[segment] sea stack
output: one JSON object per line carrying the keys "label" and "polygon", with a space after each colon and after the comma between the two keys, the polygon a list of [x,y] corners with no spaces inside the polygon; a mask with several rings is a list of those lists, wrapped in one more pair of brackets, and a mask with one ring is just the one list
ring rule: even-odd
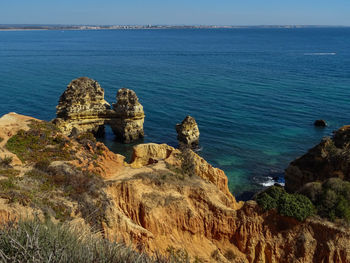
{"label": "sea stack", "polygon": [[59,129],[66,135],[71,135],[74,129],[74,133],[90,132],[97,133],[99,129],[103,128],[105,121],[107,112],[110,108],[110,105],[104,100],[104,91],[96,80],[85,77],[81,77],[70,82],[65,91],[60,97],[56,113],[57,116],[54,122]]}
{"label": "sea stack", "polygon": [[98,136],[103,133],[105,124],[110,125],[117,139],[125,143],[129,143],[138,139],[144,137],[143,125],[145,116],[142,105],[139,102],[135,92],[124,88],[119,90],[116,97],[118,102],[113,105],[113,110],[110,105],[104,98],[104,91],[97,81],[86,77],[81,77],[70,82],[65,91],[61,96],[57,107],[56,118],[52,121],[65,135],[72,136],[87,132],[91,132]]}
{"label": "sea stack", "polygon": [[118,103],[113,104],[113,108],[117,116],[114,120],[110,122],[111,127],[116,136],[121,139],[125,143],[129,143],[144,137],[144,131],[143,126],[145,115],[143,110],[143,106],[139,103],[138,98],[136,94],[133,90],[123,88],[118,91],[116,98]]}
{"label": "sea stack", "polygon": [[181,123],[176,125],[177,137],[180,147],[187,147],[194,148],[198,147],[200,134],[198,126],[194,118],[190,116],[187,116]]}

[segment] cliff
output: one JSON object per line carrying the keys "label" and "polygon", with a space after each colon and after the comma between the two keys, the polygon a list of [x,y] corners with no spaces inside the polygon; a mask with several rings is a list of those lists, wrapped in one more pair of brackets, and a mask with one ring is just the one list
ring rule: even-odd
{"label": "cliff", "polygon": [[[350,228],[341,227],[329,222],[313,218],[300,222],[294,219],[278,215],[274,210],[265,213],[254,201],[237,202],[228,189],[226,176],[222,170],[213,167],[191,150],[180,151],[164,144],[142,144],[135,147],[131,164],[125,163],[123,156],[110,152],[103,144],[98,142],[88,134],[82,134],[73,138],[67,137],[58,130],[53,125],[16,114],[9,114],[0,118],[1,153],[3,157],[0,172],[0,222],[24,216],[50,217],[52,220],[69,221],[81,220],[95,229],[100,230],[106,238],[132,244],[135,249],[152,254],[158,253],[166,254],[172,251],[187,251],[192,260],[197,259],[203,262],[350,262]],[[4,162],[5,156],[14,156],[13,160]]]}
{"label": "cliff", "polygon": [[306,184],[310,182],[318,181],[322,182],[331,177],[336,177],[345,180],[350,181],[350,126],[344,126],[335,132],[332,138],[325,138],[317,145],[308,151],[307,153],[291,163],[287,169],[285,175],[286,189],[292,192],[296,191]]}

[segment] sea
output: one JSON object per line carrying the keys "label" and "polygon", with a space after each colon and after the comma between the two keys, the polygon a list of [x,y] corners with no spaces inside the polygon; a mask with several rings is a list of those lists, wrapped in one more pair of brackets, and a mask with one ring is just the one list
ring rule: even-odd
{"label": "sea", "polygon": [[[197,153],[214,166],[223,169],[228,177],[230,191],[240,200],[250,199],[254,193],[276,182],[284,184],[284,171],[289,163],[315,145],[325,136],[331,136],[334,130],[350,122],[350,28],[238,28],[232,29],[107,30],[71,31],[0,31],[0,115],[12,112],[28,115],[47,121],[55,118],[55,107],[61,94],[71,80],[83,76],[97,80],[104,89],[106,101],[115,103],[117,90],[123,87],[134,89],[145,110],[145,139],[130,145],[115,142],[112,131],[107,127],[105,137],[101,139],[113,152],[122,153],[129,158],[134,144],[145,142],[165,143],[177,147],[175,125],[180,122],[188,115],[195,117],[200,129],[200,148]],[[329,124],[325,129],[312,126],[315,119],[324,119]]]}

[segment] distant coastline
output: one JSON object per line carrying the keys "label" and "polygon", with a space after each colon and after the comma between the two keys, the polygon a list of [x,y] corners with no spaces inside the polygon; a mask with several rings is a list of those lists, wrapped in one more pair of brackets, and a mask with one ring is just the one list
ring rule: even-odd
{"label": "distant coastline", "polygon": [[349,26],[338,26],[316,25],[266,25],[244,26],[237,26],[229,25],[225,26],[221,25],[6,25],[8,24],[0,25],[0,31],[19,31],[48,30],[123,30],[156,29],[226,29],[263,28],[283,28],[287,29],[300,28],[346,28]]}

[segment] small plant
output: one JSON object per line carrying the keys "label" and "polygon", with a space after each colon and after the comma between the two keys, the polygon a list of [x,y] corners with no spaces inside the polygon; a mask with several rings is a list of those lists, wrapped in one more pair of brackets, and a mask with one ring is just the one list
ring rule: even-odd
{"label": "small plant", "polygon": [[171,262],[182,263],[191,263],[190,258],[186,250],[182,249],[175,249],[175,248],[171,246],[167,248],[168,257]]}
{"label": "small plant", "polygon": [[235,259],[236,258],[236,254],[233,252],[234,251],[230,249],[226,251],[224,255],[227,260],[231,261]]}
{"label": "small plant", "polygon": [[9,168],[5,169],[0,169],[0,176],[10,177],[14,177],[18,175],[19,175],[20,171],[16,170],[12,168]]}
{"label": "small plant", "polygon": [[9,203],[18,203],[24,206],[26,206],[30,205],[33,201],[33,196],[31,193],[23,191],[12,191],[13,190],[0,194],[0,197],[4,199],[7,199]]}
{"label": "small plant", "polygon": [[0,143],[5,139],[1,137],[0,137]]}
{"label": "small plant", "polygon": [[13,160],[14,159],[10,156],[5,156],[4,158],[0,159],[0,166],[5,167],[10,167]]}
{"label": "small plant", "polygon": [[9,191],[10,190],[17,189],[17,187],[14,177],[11,176],[6,179],[4,179],[0,180],[0,189],[5,192]]}
{"label": "small plant", "polygon": [[195,173],[195,169],[194,156],[193,151],[187,148],[184,148],[180,156],[181,161],[181,165],[182,173],[189,176],[193,176]]}

